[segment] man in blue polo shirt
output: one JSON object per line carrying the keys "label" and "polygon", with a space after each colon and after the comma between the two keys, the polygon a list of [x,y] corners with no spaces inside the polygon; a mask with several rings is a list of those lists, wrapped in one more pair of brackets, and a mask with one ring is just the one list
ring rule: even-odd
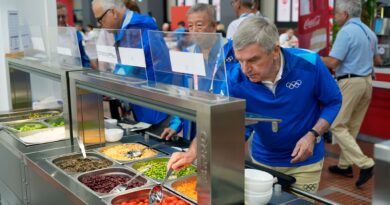
{"label": "man in blue polo shirt", "polygon": [[[314,192],[318,189],[324,157],[324,143],[321,136],[328,129],[335,118],[341,106],[341,94],[337,85],[318,55],[309,51],[298,49],[285,49],[278,46],[279,36],[276,26],[266,19],[256,16],[246,18],[241,24],[233,38],[233,45],[235,56],[241,65],[241,69],[234,68],[228,69],[229,92],[232,96],[245,99],[247,103],[246,111],[249,112],[281,119],[278,132],[273,132],[270,123],[258,123],[247,128],[254,131],[251,154],[253,162],[292,176],[296,178],[296,183],[292,185],[309,192]],[[194,157],[196,145],[192,145],[188,154],[174,154],[168,165],[173,168],[178,168]]]}
{"label": "man in blue polo shirt", "polygon": [[323,58],[324,63],[335,72],[336,78],[343,95],[343,101],[341,110],[334,123],[331,129],[333,135],[336,139],[341,149],[338,165],[329,166],[329,171],[333,173],[349,177],[353,176],[351,164],[355,164],[361,169],[359,178],[356,183],[358,187],[362,185],[370,179],[373,174],[374,160],[363,154],[359,146],[356,142],[356,138],[371,100],[372,90],[372,81],[373,63],[380,63],[380,58],[377,54],[377,36],[360,20],[361,10],[361,0],[337,0],[336,7],[335,20],[341,28],[336,37],[336,40],[328,57]]}
{"label": "man in blue polo shirt", "polygon": [[[155,22],[151,17],[142,15],[138,13],[128,10],[125,6],[122,0],[94,0],[92,3],[92,8],[98,23],[100,23],[101,27],[107,29],[120,29],[120,30],[115,37],[115,46],[124,47],[129,47],[134,41],[132,43],[132,37],[128,35],[133,32],[126,32],[126,29],[140,29],[142,33],[142,41],[146,63],[146,75],[149,82],[155,81],[152,58],[149,45],[148,30],[158,30],[157,26]],[[137,105],[131,103],[131,107],[135,121],[150,123],[148,124],[157,125],[164,121],[168,116],[167,114]],[[132,71],[131,66],[118,65],[116,69],[124,69],[124,71],[118,72],[126,74]]]}

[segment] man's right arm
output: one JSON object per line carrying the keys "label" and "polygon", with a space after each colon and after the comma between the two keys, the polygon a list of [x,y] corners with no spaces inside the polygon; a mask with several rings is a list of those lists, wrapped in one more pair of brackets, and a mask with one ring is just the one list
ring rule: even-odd
{"label": "man's right arm", "polygon": [[188,151],[186,152],[177,152],[173,153],[170,159],[167,164],[167,168],[169,169],[171,168],[174,170],[179,170],[190,164],[196,159],[197,153],[197,141],[196,139],[192,141]]}

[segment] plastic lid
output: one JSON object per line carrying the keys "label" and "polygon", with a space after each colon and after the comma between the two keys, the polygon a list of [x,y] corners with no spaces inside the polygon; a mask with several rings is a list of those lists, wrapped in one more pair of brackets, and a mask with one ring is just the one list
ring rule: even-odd
{"label": "plastic lid", "polygon": [[245,179],[249,181],[273,181],[273,176],[270,174],[266,172],[260,170],[254,169],[245,169]]}

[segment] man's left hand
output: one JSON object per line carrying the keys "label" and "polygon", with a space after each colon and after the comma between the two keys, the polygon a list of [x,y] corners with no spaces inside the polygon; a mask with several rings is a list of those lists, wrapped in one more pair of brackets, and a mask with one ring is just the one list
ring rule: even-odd
{"label": "man's left hand", "polygon": [[294,163],[296,163],[304,161],[313,155],[313,151],[315,142],[315,138],[313,134],[309,132],[307,134],[298,141],[291,155],[294,158],[289,162]]}

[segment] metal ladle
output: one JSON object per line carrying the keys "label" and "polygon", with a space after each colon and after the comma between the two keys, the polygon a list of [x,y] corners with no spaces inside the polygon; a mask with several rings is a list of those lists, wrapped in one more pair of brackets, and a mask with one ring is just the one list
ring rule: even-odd
{"label": "metal ladle", "polygon": [[156,203],[160,203],[163,199],[163,191],[162,193],[164,183],[165,183],[171,174],[172,174],[173,170],[174,169],[170,168],[167,173],[164,179],[161,183],[154,186],[149,193],[149,203],[152,205]]}
{"label": "metal ladle", "polygon": [[148,165],[146,166],[130,179],[126,182],[118,185],[112,189],[109,193],[111,194],[121,192],[127,189],[130,183],[136,179],[145,172],[152,167],[152,165]]}
{"label": "metal ladle", "polygon": [[165,144],[165,142],[161,142],[152,146],[143,148],[140,150],[131,150],[127,152],[126,156],[129,158],[133,158],[141,156],[146,149],[151,149],[159,146],[163,144]]}

